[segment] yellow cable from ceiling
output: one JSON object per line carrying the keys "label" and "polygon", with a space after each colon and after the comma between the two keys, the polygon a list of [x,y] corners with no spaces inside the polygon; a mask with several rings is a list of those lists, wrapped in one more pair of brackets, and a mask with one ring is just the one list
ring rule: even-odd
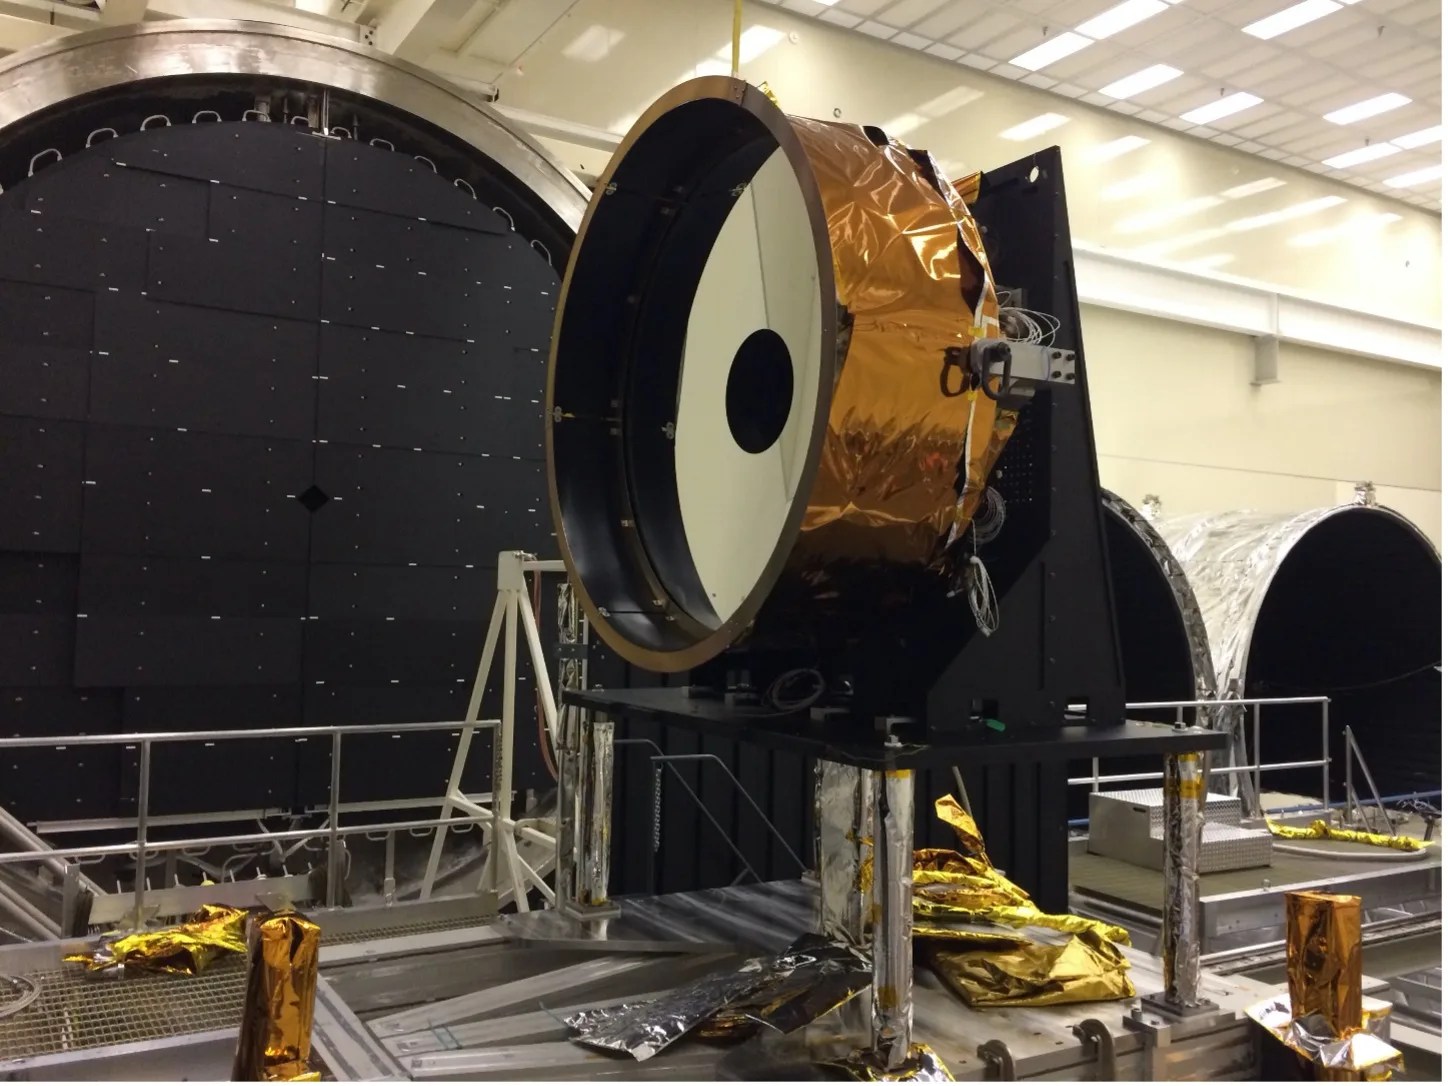
{"label": "yellow cable from ceiling", "polygon": [[734,0],[733,15],[732,50],[732,62],[731,73],[736,79],[739,75],[740,67],[740,55],[742,27],[742,8],[743,0]]}

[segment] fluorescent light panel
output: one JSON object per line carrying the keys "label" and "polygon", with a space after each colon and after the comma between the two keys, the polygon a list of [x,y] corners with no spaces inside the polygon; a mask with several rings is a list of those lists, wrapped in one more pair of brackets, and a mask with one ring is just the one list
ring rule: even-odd
{"label": "fluorescent light panel", "polygon": [[1411,103],[1411,99],[1397,93],[1387,93],[1323,115],[1324,119],[1334,124],[1345,125],[1373,117]]}
{"label": "fluorescent light panel", "polygon": [[1180,115],[1181,119],[1196,125],[1206,125],[1223,118],[1243,111],[1259,104],[1264,100],[1259,97],[1246,92],[1237,92]]}
{"label": "fluorescent light panel", "polygon": [[1000,133],[1001,138],[1014,141],[1023,141],[1043,134],[1067,123],[1068,117],[1053,113],[1045,113],[1021,123]]}
{"label": "fluorescent light panel", "polygon": [[1115,99],[1127,99],[1165,84],[1181,76],[1181,70],[1159,63],[1116,81],[1101,89],[1100,94]]}
{"label": "fluorescent light panel", "polygon": [[1221,195],[1227,199],[1232,200],[1244,198],[1284,186],[1287,182],[1274,177],[1268,177],[1246,183],[1223,191]]}
{"label": "fluorescent light panel", "polygon": [[1418,131],[1398,138],[1391,141],[1395,145],[1405,149],[1414,149],[1442,141],[1442,129],[1441,125]]}
{"label": "fluorescent light panel", "polygon": [[1268,40],[1340,10],[1342,5],[1332,0],[1304,0],[1302,2],[1244,27],[1244,32],[1260,39]]}
{"label": "fluorescent light panel", "polygon": [[1323,160],[1323,164],[1335,169],[1343,169],[1373,161],[1399,153],[1402,148],[1386,143],[1377,143],[1358,148]]}
{"label": "fluorescent light panel", "polygon": [[1030,71],[1036,71],[1067,56],[1071,55],[1092,44],[1091,39],[1072,32],[1065,32],[1019,55],[1007,62],[1013,66]]}
{"label": "fluorescent light panel", "polygon": [[1386,180],[1385,185],[1394,188],[1405,188],[1412,187],[1439,179],[1443,176],[1443,166],[1440,164],[1400,175]]}
{"label": "fluorescent light panel", "polygon": [[1306,216],[1345,203],[1347,198],[1339,196],[1327,196],[1293,205],[1272,212],[1228,222],[1225,229],[1231,232],[1243,232],[1261,228],[1285,221]]}
{"label": "fluorescent light panel", "polygon": [[1076,29],[1079,33],[1096,40],[1103,39],[1137,24],[1166,9],[1169,5],[1159,0],[1124,0],[1126,1],[1079,25]]}
{"label": "fluorescent light panel", "polygon": [[1091,157],[1096,161],[1102,162],[1112,160],[1150,143],[1149,139],[1133,135],[1119,138],[1099,146],[1091,153]]}

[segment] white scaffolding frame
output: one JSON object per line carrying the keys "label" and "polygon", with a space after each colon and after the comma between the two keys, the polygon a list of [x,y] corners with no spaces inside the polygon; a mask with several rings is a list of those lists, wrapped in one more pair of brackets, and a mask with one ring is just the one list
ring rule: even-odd
{"label": "white scaffolding frame", "polygon": [[[550,863],[556,851],[557,818],[513,818],[513,783],[518,667],[518,632],[520,623],[531,662],[550,745],[558,749],[558,714],[553,687],[532,606],[528,575],[566,571],[560,560],[542,560],[520,551],[508,551],[498,554],[497,596],[439,816],[442,821],[450,819],[455,808],[477,817],[489,835],[488,858],[479,881],[478,891],[488,888],[501,897],[510,890],[516,910],[528,912],[528,888],[536,889],[551,906],[556,896],[542,873],[520,856],[519,840],[547,847]],[[499,725],[493,729],[493,772],[488,799],[467,794],[461,789],[484,693],[493,670],[500,633],[503,639],[502,688],[503,703]],[[424,901],[432,895],[446,840],[447,826],[437,826],[420,894]]]}

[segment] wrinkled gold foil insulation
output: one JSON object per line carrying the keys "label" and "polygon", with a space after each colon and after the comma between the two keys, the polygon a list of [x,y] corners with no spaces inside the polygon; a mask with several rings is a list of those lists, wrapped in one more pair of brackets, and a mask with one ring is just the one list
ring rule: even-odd
{"label": "wrinkled gold foil insulation", "polygon": [[[858,126],[791,117],[791,123],[808,156],[824,207],[832,252],[837,299],[850,324],[848,346],[833,397],[817,476],[803,521],[797,558],[807,568],[823,569],[837,560],[916,565],[944,571],[950,527],[969,520],[979,503],[984,482],[1016,424],[1013,412],[1001,412],[989,396],[967,396],[961,364],[972,341],[999,335],[999,310],[980,233],[965,203],[927,155],[892,140],[880,147]],[[971,437],[965,493],[958,495],[955,482],[969,423]]]}
{"label": "wrinkled gold foil insulation", "polygon": [[908,1059],[898,1066],[888,1069],[879,1054],[869,1049],[858,1050],[842,1058],[823,1061],[823,1065],[840,1068],[858,1081],[903,1082],[954,1082],[954,1077],[938,1054],[926,1044],[912,1044]]}
{"label": "wrinkled gold foil insulation", "polygon": [[313,1017],[319,962],[320,928],[301,914],[286,911],[262,914],[253,920],[248,936],[249,962],[248,981],[232,1076],[234,1081],[316,1081],[320,1076],[309,1067]]}
{"label": "wrinkled gold foil insulation", "polygon": [[1362,1028],[1361,901],[1356,896],[1307,891],[1286,893],[1286,961],[1289,997],[1294,1020],[1317,1014],[1323,1017],[1338,1038]]}
{"label": "wrinkled gold foil insulation", "polygon": [[1428,842],[1410,836],[1381,834],[1331,826],[1324,820],[1315,820],[1306,827],[1292,826],[1275,822],[1269,819],[1266,823],[1269,830],[1274,836],[1289,840],[1332,840],[1397,849],[1412,852],[1421,851],[1429,847]]}
{"label": "wrinkled gold foil insulation", "polygon": [[[962,851],[923,849],[914,852],[913,935],[927,962],[945,984],[972,1006],[1034,1006],[1135,997],[1135,990],[1127,974],[1130,963],[1116,944],[1129,945],[1129,934],[1121,927],[1074,915],[1045,914],[1036,907],[1027,894],[992,867],[977,823],[949,794],[935,801],[936,816],[954,829]],[[1042,944],[1023,935],[993,931],[982,932],[954,925],[1048,928],[1071,936],[1064,944]]]}
{"label": "wrinkled gold foil insulation", "polygon": [[1245,1013],[1277,1041],[1303,1061],[1320,1081],[1385,1081],[1404,1067],[1402,1054],[1381,1036],[1380,1016],[1365,1017],[1361,1028],[1351,1031],[1345,1036],[1337,1036],[1322,1015],[1295,1016],[1288,996],[1278,995],[1248,1007]]}
{"label": "wrinkled gold foil insulation", "polygon": [[95,950],[66,957],[66,961],[84,963],[91,972],[124,966],[151,971],[184,975],[198,975],[218,958],[229,953],[241,953],[246,951],[246,910],[222,905],[203,905],[186,923],[156,930],[104,937]]}

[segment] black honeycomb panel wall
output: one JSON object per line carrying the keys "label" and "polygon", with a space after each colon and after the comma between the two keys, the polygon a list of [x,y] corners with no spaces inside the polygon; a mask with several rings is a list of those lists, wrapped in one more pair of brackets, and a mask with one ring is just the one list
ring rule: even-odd
{"label": "black honeycomb panel wall", "polygon": [[[132,132],[50,165],[0,196],[0,508],[0,610],[0,733],[36,734],[458,719],[465,710],[495,593],[497,551],[554,552],[543,471],[541,400],[558,278],[549,255],[510,231],[510,220],[405,151],[319,138],[289,125],[197,123]],[[331,742],[159,745],[154,753],[156,810],[176,814],[325,804]],[[24,818],[127,817],[136,798],[136,754],[95,749],[25,753],[26,770],[8,768],[0,801]],[[456,737],[359,740],[344,756],[344,798],[370,801],[438,795]],[[519,696],[520,788],[548,783],[538,751],[531,683]],[[467,787],[488,788],[487,743],[469,765]],[[501,712],[498,682],[484,696],[484,715]]]}

